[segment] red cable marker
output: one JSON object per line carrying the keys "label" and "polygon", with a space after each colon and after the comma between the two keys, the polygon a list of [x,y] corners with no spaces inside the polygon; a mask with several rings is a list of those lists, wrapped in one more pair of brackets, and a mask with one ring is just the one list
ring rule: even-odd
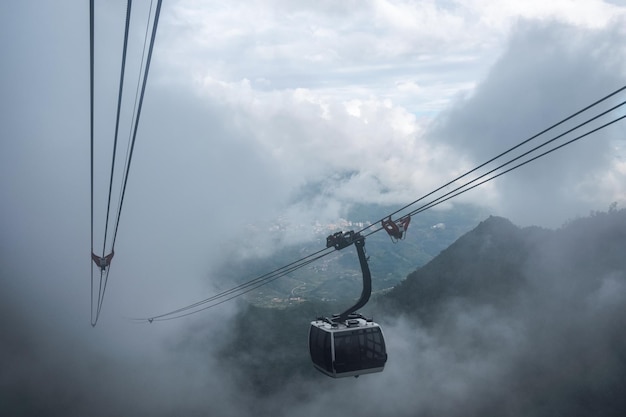
{"label": "red cable marker", "polygon": [[382,226],[387,232],[391,238],[394,243],[406,237],[405,233],[408,228],[411,219],[410,215],[399,219],[398,221],[393,221],[390,215],[388,218],[381,221]]}

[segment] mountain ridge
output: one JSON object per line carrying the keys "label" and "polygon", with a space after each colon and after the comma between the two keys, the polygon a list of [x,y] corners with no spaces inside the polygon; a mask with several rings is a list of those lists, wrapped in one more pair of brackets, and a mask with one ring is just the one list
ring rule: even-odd
{"label": "mountain ridge", "polygon": [[[387,330],[389,363],[382,375],[374,377],[391,383],[387,378],[401,379],[420,387],[427,383],[420,375],[424,372],[443,378],[441,387],[428,385],[429,390],[440,390],[453,379],[456,384],[470,384],[473,377],[491,386],[489,394],[472,399],[479,403],[464,415],[503,415],[547,416],[560,413],[572,416],[602,415],[621,416],[626,409],[626,403],[621,394],[626,375],[626,338],[623,329],[626,324],[626,257],[622,256],[626,243],[626,210],[616,210],[571,221],[558,230],[516,226],[507,219],[491,216],[462,236],[428,263],[414,271],[394,289],[373,299],[361,312],[373,317]],[[232,331],[222,348],[222,356],[243,386],[257,396],[272,399],[288,389],[293,398],[307,398],[307,390],[326,390],[329,382],[317,373],[310,364],[306,336],[310,320],[320,315],[331,315],[346,306],[312,301],[281,310],[249,305],[240,310],[232,326]],[[431,365],[429,361],[433,354],[445,358],[441,365]]]}
{"label": "mountain ridge", "polygon": [[[482,291],[489,292],[481,298],[492,298],[491,292],[496,290],[501,291],[503,286],[517,286],[522,279],[521,272],[523,265],[528,259],[531,249],[526,239],[533,234],[537,240],[547,237],[549,230],[532,227],[521,229],[503,217],[491,216],[463,235],[424,266],[413,271],[398,285],[388,292],[384,298],[379,300],[386,310],[396,314],[402,312],[421,317],[422,321],[428,321],[428,310],[445,298],[478,296],[477,292]],[[413,313],[408,309],[394,308],[394,304],[414,306]],[[495,275],[503,279],[494,279]],[[488,276],[484,275],[485,271],[489,272]]]}

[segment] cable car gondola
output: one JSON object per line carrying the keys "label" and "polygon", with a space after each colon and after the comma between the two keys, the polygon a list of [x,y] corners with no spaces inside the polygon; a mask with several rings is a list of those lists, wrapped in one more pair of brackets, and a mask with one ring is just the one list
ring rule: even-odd
{"label": "cable car gondola", "polygon": [[309,334],[309,345],[311,357],[315,368],[327,375],[335,378],[352,376],[383,371],[387,358],[384,338],[380,326],[371,320],[359,315],[352,314],[345,322],[336,322],[323,318],[318,319],[312,322]]}
{"label": "cable car gondola", "polygon": [[378,324],[355,312],[366,304],[371,294],[371,276],[364,250],[364,237],[351,231],[345,233],[339,232],[327,238],[327,247],[333,246],[339,250],[354,243],[359,259],[363,277],[363,288],[361,296],[356,304],[344,312],[329,319],[321,317],[311,322],[309,333],[309,350],[314,367],[321,372],[333,378],[346,377],[383,371],[387,358],[385,343],[382,331]]}

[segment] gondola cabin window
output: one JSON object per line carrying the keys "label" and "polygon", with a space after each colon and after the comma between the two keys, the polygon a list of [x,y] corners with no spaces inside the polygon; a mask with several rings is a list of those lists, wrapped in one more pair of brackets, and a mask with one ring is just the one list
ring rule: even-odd
{"label": "gondola cabin window", "polygon": [[315,365],[323,369],[328,372],[332,372],[331,336],[331,334],[316,327],[311,327],[309,344],[310,348],[311,357]]}
{"label": "gondola cabin window", "polygon": [[309,338],[309,345],[311,358],[316,369],[329,376],[336,377],[356,376],[367,373],[382,372],[387,359],[385,344],[381,328],[374,322],[359,319],[357,320],[349,320],[344,323],[335,323],[323,320],[317,320],[311,323]]}
{"label": "gondola cabin window", "polygon": [[386,356],[384,342],[382,339],[382,334],[379,327],[374,327],[344,332],[337,332],[334,336],[335,360],[335,368],[338,373],[358,371],[362,369],[368,369],[382,367],[386,361]]}

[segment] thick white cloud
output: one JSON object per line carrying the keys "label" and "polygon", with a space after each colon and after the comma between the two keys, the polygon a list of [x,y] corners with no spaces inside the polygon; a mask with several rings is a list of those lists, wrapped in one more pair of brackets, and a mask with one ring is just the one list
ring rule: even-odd
{"label": "thick white cloud", "polygon": [[[609,88],[623,70],[623,53],[609,52],[621,47],[620,22],[626,8],[602,2],[497,2],[479,1],[458,3],[420,2],[319,3],[315,5],[278,2],[252,2],[242,5],[181,2],[172,5],[161,45],[161,76],[175,84],[192,85],[200,97],[229,109],[249,141],[248,152],[261,152],[281,168],[286,193],[312,183],[324,182],[329,196],[347,202],[356,200],[396,204],[413,200],[493,155],[507,144],[494,145],[503,130],[510,144],[556,120],[552,113],[565,116],[573,94],[583,106],[597,97],[593,92],[601,87],[583,80],[594,80]],[[620,173],[612,163],[609,171],[562,183],[566,204],[575,208],[561,213],[562,205],[557,203],[550,218],[520,217],[516,221],[554,226],[560,217],[587,212],[591,201],[601,201],[602,208],[623,194],[614,178]],[[489,185],[469,201],[486,203],[512,217],[521,202],[506,195],[504,189]],[[448,124],[457,126],[471,146],[459,147],[455,138],[432,134],[430,123],[438,113],[451,107]],[[601,193],[582,195],[584,181],[596,182],[590,178],[602,178]],[[564,170],[555,182],[571,179]],[[479,124],[492,131],[489,135],[474,126]],[[328,181],[336,171],[341,181]],[[581,209],[576,203],[584,200],[588,203]]]}
{"label": "thick white cloud", "polygon": [[[182,1],[164,3],[112,271],[100,326],[94,330],[89,327],[89,134],[88,11],[86,2],[4,2],[0,3],[0,166],[0,268],[4,334],[24,352],[15,368],[28,364],[18,381],[43,380],[69,369],[53,363],[79,363],[72,380],[76,389],[91,377],[104,380],[128,378],[140,398],[157,396],[167,403],[166,391],[198,393],[193,368],[204,357],[168,361],[166,374],[177,377],[160,385],[154,366],[164,354],[162,339],[175,340],[186,321],[151,327],[130,325],[122,316],[151,314],[177,307],[207,295],[207,272],[246,237],[246,227],[285,216],[293,222],[335,219],[351,201],[399,204],[419,197],[519,139],[599,97],[624,78],[624,5],[597,1],[571,2],[290,2],[212,2]],[[623,130],[620,126],[541,165],[469,194],[469,201],[491,204],[518,222],[554,222],[626,199]],[[124,13],[123,4],[97,2],[97,218],[102,219],[112,133]],[[145,27],[133,26],[128,66],[136,72]],[[128,404],[128,392],[97,384],[107,390],[103,403],[117,401],[123,411]],[[217,333],[231,307],[213,311]],[[50,395],[34,396],[42,401],[62,394],[50,387]],[[29,355],[40,356],[46,366],[38,368]],[[223,383],[216,378],[204,383],[214,388]],[[445,357],[433,352],[433,367]],[[87,353],[82,359],[72,362],[76,351]],[[133,77],[125,103],[132,101]],[[514,26],[521,17],[532,22]],[[134,2],[145,14],[146,3]],[[206,363],[216,365],[208,351]],[[117,364],[108,370],[100,364]]]}
{"label": "thick white cloud", "polygon": [[[535,134],[623,86],[623,81],[626,70],[626,51],[623,46],[626,39],[622,21],[601,29],[583,29],[552,23],[524,22],[518,26],[507,51],[494,66],[484,81],[469,95],[444,112],[427,135],[451,145],[459,153],[470,156],[475,164],[485,161],[510,147]],[[580,215],[599,208],[606,209],[612,201],[622,201],[625,185],[621,163],[624,154],[619,150],[623,121],[614,126],[595,134],[525,168],[497,180],[495,205],[504,215],[524,224],[538,224],[555,227],[565,218]],[[535,140],[511,155],[515,156],[562,132],[624,100],[623,93],[598,108]],[[554,143],[558,145],[591,129],[584,128]],[[604,123],[623,115],[622,109],[599,121]]]}
{"label": "thick white cloud", "polygon": [[[269,221],[282,215],[309,223],[340,215],[347,204],[357,201],[399,204],[415,199],[518,140],[598,97],[624,76],[623,6],[592,1],[576,3],[577,7],[520,2],[499,6],[482,2],[447,3],[427,2],[321,2],[314,5],[285,2],[216,3],[179,1],[164,6],[130,180],[116,262],[123,262],[130,248],[134,254],[124,266],[142,277],[130,293],[140,294],[146,281],[153,300],[181,272],[175,265],[186,265],[184,275],[202,277],[229,237],[237,241],[251,222]],[[87,5],[63,17],[58,9],[26,3],[3,5],[3,17],[1,49],[5,58],[1,80],[4,96],[2,118],[2,180],[5,237],[24,239],[23,229],[47,230],[49,235],[63,234],[61,226],[79,220],[67,207],[87,216],[88,210],[88,80]],[[531,170],[468,194],[469,201],[492,204],[504,215],[529,214],[515,221],[553,223],[624,198],[623,145],[615,128],[611,137],[603,136],[553,158],[549,168]],[[116,81],[124,13],[123,5],[98,4],[96,26],[97,149],[106,150],[115,104]],[[128,66],[137,68],[144,27],[139,24],[148,11],[143,4],[134,19]],[[108,155],[97,152],[97,190],[106,189]],[[533,194],[538,202],[556,196],[549,213],[527,200]],[[511,38],[507,34],[521,16],[543,21],[519,25]],[[584,172],[571,154],[585,154]],[[37,42],[44,37],[52,42],[44,49]],[[77,198],[69,203],[57,198],[58,194]],[[185,288],[176,286],[173,291],[184,298]],[[96,200],[101,203],[104,192],[96,192]],[[433,128],[432,120],[446,109]],[[165,264],[144,259],[168,259]],[[98,204],[96,217],[104,215]],[[41,25],[32,23],[44,15]],[[308,190],[319,190],[313,198]]]}

